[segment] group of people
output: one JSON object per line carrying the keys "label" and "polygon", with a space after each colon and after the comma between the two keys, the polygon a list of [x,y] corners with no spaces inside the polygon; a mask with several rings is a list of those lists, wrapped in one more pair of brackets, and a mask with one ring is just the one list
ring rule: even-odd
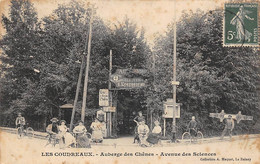
{"label": "group of people", "polygon": [[[73,134],[68,131],[65,120],[60,120],[60,125],[58,124],[59,120],[56,118],[52,118],[51,121],[52,123],[47,126],[46,131],[49,135],[49,139],[53,138],[57,139],[60,146],[60,148],[65,148],[77,144],[77,147],[81,147],[90,148],[90,141],[86,134],[87,130],[82,121],[79,121],[77,125],[73,130]],[[135,134],[134,143],[137,141],[141,146],[145,147],[149,146],[153,146],[160,143],[161,136],[162,132],[162,128],[160,127],[160,123],[158,120],[154,121],[154,127],[151,133],[148,126],[146,125],[144,116],[143,116],[141,111],[139,111],[137,116],[134,119],[137,125],[135,129]],[[103,141],[103,137],[104,133],[103,129],[104,125],[97,117],[90,127],[92,130],[91,140],[97,143]],[[232,135],[232,131],[234,128],[234,121],[231,115],[229,115],[225,122],[225,127],[221,135],[222,140],[224,136],[227,132],[231,139]],[[196,137],[197,135],[198,124],[193,115],[192,118],[188,125],[188,129],[190,133],[192,138]],[[25,123],[25,118],[19,112],[15,122],[16,126],[24,129]]]}
{"label": "group of people", "polygon": [[[151,133],[149,133],[149,128],[145,123],[145,119],[141,112],[141,110],[135,118],[134,117],[134,122],[136,122],[137,126],[136,125],[135,131],[134,144],[136,140],[137,141],[139,142],[141,146],[145,146],[149,145],[152,146],[156,144],[160,141],[162,129],[158,120],[155,121],[154,124],[155,125]],[[231,139],[232,135],[232,131],[234,128],[234,120],[233,120],[231,115],[229,115],[227,119],[225,121],[225,127],[221,135],[221,140],[223,139],[226,134],[227,132],[228,134]],[[193,140],[197,137],[198,129],[198,123],[195,119],[195,116],[192,116],[192,118],[190,122],[188,123],[187,128],[191,136],[191,140]],[[176,129],[171,131],[173,132],[172,137],[172,142],[176,142],[176,136],[175,138]]]}
{"label": "group of people", "polygon": [[149,133],[150,131],[149,127],[145,124],[145,120],[144,116],[143,116],[141,111],[139,111],[137,116],[134,119],[134,123],[135,121],[137,125],[135,129],[135,133],[134,144],[136,140],[142,147],[153,146],[159,143],[161,136],[161,134],[162,130],[160,126],[160,122],[158,120],[154,121],[155,126],[154,127],[151,133]]}
{"label": "group of people", "polygon": [[[77,144],[77,147],[91,148],[89,136],[87,136],[87,130],[83,123],[83,121],[79,121],[77,126],[72,130],[73,134],[69,133],[66,125],[66,121],[65,120],[61,120],[59,126],[58,123],[58,119],[56,118],[52,118],[51,121],[52,123],[47,126],[46,131],[50,136],[49,137],[50,139],[54,138],[58,140],[60,147],[61,148],[65,148]],[[101,121],[97,118],[94,119],[96,120],[92,123],[90,127],[92,130],[91,140],[94,142],[102,142],[103,140],[103,135],[102,126],[103,128]]]}

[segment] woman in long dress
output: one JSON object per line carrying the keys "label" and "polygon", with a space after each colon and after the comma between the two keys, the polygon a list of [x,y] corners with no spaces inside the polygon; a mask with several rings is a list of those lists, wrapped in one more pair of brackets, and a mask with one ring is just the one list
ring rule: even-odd
{"label": "woman in long dress", "polygon": [[66,121],[65,120],[61,120],[61,124],[59,127],[58,125],[59,133],[58,135],[60,139],[60,148],[65,148],[71,146],[71,145],[76,143],[76,142],[75,138],[71,135],[72,134],[68,132],[68,129],[66,125]]}
{"label": "woman in long dress", "polygon": [[250,39],[252,35],[252,33],[245,29],[246,25],[245,24],[245,18],[249,20],[254,20],[254,18],[250,18],[247,14],[251,13],[249,12],[251,11],[245,10],[243,5],[242,4],[239,8],[239,10],[236,15],[230,22],[230,24],[235,25],[236,27],[236,40],[237,38],[239,43],[240,42],[243,40],[243,41],[248,40],[246,41],[250,42]]}
{"label": "woman in long dress", "polygon": [[73,129],[73,133],[76,135],[76,139],[78,144],[77,143],[77,147],[82,148],[89,148],[91,147],[90,142],[87,136],[86,135],[87,130],[83,124],[83,121],[79,121],[78,125]]}
{"label": "woman in long dress", "polygon": [[102,129],[103,125],[99,119],[97,118],[96,117],[94,122],[92,122],[91,126],[90,126],[93,131],[92,132],[92,141],[97,143],[97,142],[101,143],[99,142],[103,142],[103,134]]}
{"label": "woman in long dress", "polygon": [[154,122],[155,126],[153,129],[151,135],[150,133],[147,139],[147,143],[148,142],[153,145],[156,144],[158,144],[159,139],[160,141],[161,133],[162,129],[161,129],[159,121],[155,120],[157,121]]}

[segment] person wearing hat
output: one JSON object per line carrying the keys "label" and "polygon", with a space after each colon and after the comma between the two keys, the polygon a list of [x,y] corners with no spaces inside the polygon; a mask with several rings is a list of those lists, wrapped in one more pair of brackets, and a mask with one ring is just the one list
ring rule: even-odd
{"label": "person wearing hat", "polygon": [[151,144],[152,145],[158,144],[161,134],[162,130],[160,126],[160,122],[157,120],[155,121],[154,122],[155,126],[154,127],[151,134],[150,133],[147,139],[147,142]]}
{"label": "person wearing hat", "polygon": [[103,142],[103,134],[102,129],[103,125],[101,121],[97,118],[96,117],[94,123],[93,121],[90,127],[93,131],[92,132],[92,141],[97,142]]}
{"label": "person wearing hat", "polygon": [[62,125],[58,126],[59,134],[58,132],[58,137],[60,140],[59,145],[60,143],[60,148],[64,148],[69,147],[73,144],[77,143],[76,142],[75,138],[68,132],[68,129],[66,125],[66,121],[65,120],[61,120],[60,122],[61,124]]}
{"label": "person wearing hat", "polygon": [[77,147],[82,148],[90,148],[91,146],[90,147],[90,142],[87,136],[86,135],[87,130],[84,125],[83,123],[84,122],[80,120],[78,124],[73,130],[73,132],[76,136],[76,140],[78,144]]}
{"label": "person wearing hat", "polygon": [[61,124],[62,125],[58,126],[58,132],[59,130],[58,134],[60,139],[60,143],[59,143],[61,148],[64,148],[65,146],[65,136],[68,129],[66,125],[66,121],[65,120],[61,120],[60,122]]}
{"label": "person wearing hat", "polygon": [[24,116],[23,118],[20,111],[18,114],[18,117],[17,117],[15,122],[16,128],[20,128],[19,127],[21,128],[17,130],[19,130],[18,134],[19,132],[20,137],[21,137],[24,131],[25,120]]}
{"label": "person wearing hat", "polygon": [[16,119],[15,123],[16,127],[21,127],[22,129],[25,124],[25,119],[26,118],[22,117],[21,111],[20,113],[19,111],[18,116]]}
{"label": "person wearing hat", "polygon": [[46,132],[48,133],[49,137],[47,144],[44,146],[47,146],[48,144],[52,144],[54,147],[56,143],[56,140],[58,140],[58,136],[57,135],[59,131],[58,124],[58,120],[57,118],[53,118],[49,121],[53,122],[46,127]]}
{"label": "person wearing hat", "polygon": [[57,118],[53,118],[49,121],[53,122],[47,126],[46,131],[48,133],[52,135],[54,135],[58,134],[59,130],[58,129],[58,119]]}
{"label": "person wearing hat", "polygon": [[221,141],[223,139],[225,134],[228,133],[231,139],[232,137],[232,131],[234,127],[234,120],[233,120],[231,115],[228,115],[228,118],[226,120],[225,127],[223,131],[221,137]]}

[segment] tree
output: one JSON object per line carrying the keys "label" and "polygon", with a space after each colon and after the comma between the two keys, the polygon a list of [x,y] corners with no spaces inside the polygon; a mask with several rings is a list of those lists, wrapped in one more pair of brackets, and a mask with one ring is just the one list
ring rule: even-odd
{"label": "tree", "polygon": [[[179,127],[184,130],[186,126],[187,121],[190,120],[191,115],[195,115],[198,121],[203,123],[203,133],[210,135],[214,135],[218,134],[222,126],[217,119],[209,118],[209,113],[214,112],[220,112],[223,108],[226,113],[231,113],[235,114],[239,111],[247,115],[256,115],[259,107],[256,86],[259,79],[259,68],[256,63],[257,53],[255,49],[242,47],[238,48],[227,48],[222,46],[222,28],[221,24],[222,18],[222,12],[217,9],[205,14],[200,11],[193,13],[184,13],[177,26],[177,80],[181,82],[177,89],[177,101],[182,103],[181,117],[178,121]],[[165,35],[160,35],[156,40],[154,49],[155,51],[155,69],[154,86],[147,94],[147,101],[154,110],[160,112],[162,109],[162,101],[172,97],[172,87],[170,83],[172,76],[172,44],[173,32],[171,23]],[[254,122],[245,122],[240,123],[237,127],[236,133],[247,132]]]}
{"label": "tree", "polygon": [[18,110],[23,110],[25,106],[20,106],[19,103],[14,103],[19,99],[20,99],[23,92],[27,86],[27,81],[29,80],[33,82],[38,80],[38,78],[34,71],[34,65],[35,61],[34,58],[39,41],[38,28],[39,30],[37,14],[32,4],[27,0],[12,0],[11,5],[10,12],[8,16],[2,14],[2,21],[7,33],[2,37],[4,38],[0,41],[0,45],[3,51],[1,57],[2,62],[1,67],[2,72],[1,77],[1,114],[7,113],[8,114],[16,112]]}

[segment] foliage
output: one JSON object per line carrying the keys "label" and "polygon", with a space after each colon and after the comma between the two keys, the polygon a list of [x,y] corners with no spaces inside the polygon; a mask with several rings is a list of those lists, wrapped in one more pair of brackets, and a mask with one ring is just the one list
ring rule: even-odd
{"label": "foliage", "polygon": [[[242,110],[242,114],[256,116],[259,114],[259,107],[257,91],[257,83],[259,80],[259,68],[256,61],[258,60],[257,51],[253,48],[242,47],[234,48],[222,47],[222,28],[221,24],[222,18],[222,11],[215,10],[208,13],[204,13],[200,11],[193,13],[184,13],[177,26],[177,81],[180,81],[180,85],[177,88],[177,102],[181,103],[181,117],[178,121],[178,125],[181,131],[185,130],[188,122],[191,118],[191,115],[195,115],[198,121],[203,125],[202,129],[205,134],[210,135],[217,135],[224,125],[219,124],[219,120],[209,117],[209,113],[216,112],[220,112],[223,108],[226,113],[236,114]],[[170,83],[172,79],[172,52],[173,24],[170,24],[166,35],[161,35],[156,39],[154,49],[155,60],[154,79],[154,84],[147,93],[147,103],[149,108],[160,114],[163,110],[162,105],[162,101],[172,97],[172,87]],[[254,117],[254,121],[242,121],[236,127],[235,133],[247,132],[258,118]],[[151,64],[153,62],[150,58]]]}

